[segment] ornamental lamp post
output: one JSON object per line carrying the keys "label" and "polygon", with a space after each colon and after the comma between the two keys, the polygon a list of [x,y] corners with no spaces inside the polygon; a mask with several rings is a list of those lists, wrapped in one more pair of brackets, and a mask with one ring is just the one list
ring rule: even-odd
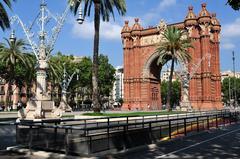
{"label": "ornamental lamp post", "polygon": [[[37,61],[36,72],[36,86],[37,84],[36,93],[36,97],[28,101],[26,109],[26,119],[34,119],[39,118],[37,119],[48,118],[53,118],[57,117],[54,112],[58,112],[61,110],[56,109],[55,105],[47,91],[47,73],[49,66],[48,65],[52,50],[53,50],[57,39],[60,32],[64,24],[69,11],[71,6],[71,4],[67,6],[63,13],[59,16],[56,16],[50,12],[45,1],[46,0],[41,0],[40,9],[37,15],[34,20],[29,26],[25,25],[18,15],[13,16],[10,20],[11,24],[16,23],[21,26],[28,42],[31,48],[31,49],[35,56]],[[79,16],[77,20],[79,24],[82,24],[84,20],[81,7],[80,6],[79,12]],[[13,31],[10,37],[10,41],[12,42],[16,41],[15,36]],[[51,28],[50,31],[45,30],[48,28]],[[50,23],[50,21],[54,21],[54,23]],[[39,28],[40,28],[36,33],[35,31]],[[79,2],[81,6],[81,1],[79,1]]]}
{"label": "ornamental lamp post", "polygon": [[70,84],[74,76],[77,75],[77,80],[79,80],[79,72],[78,68],[75,72],[70,75],[69,75],[66,70],[66,66],[64,63],[64,69],[63,80],[61,86],[62,90],[61,97],[61,101],[59,107],[59,109],[63,110],[65,112],[71,112],[72,110],[72,108],[68,105],[67,100],[67,91]]}

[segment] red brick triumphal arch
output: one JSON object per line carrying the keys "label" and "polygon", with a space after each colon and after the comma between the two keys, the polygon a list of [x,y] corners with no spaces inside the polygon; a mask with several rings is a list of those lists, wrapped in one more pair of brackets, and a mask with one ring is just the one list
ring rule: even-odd
{"label": "red brick triumphal arch", "polygon": [[[156,52],[155,54],[156,44],[162,40],[162,34],[167,26],[173,26],[187,31],[194,47],[189,49],[189,53],[192,57],[192,59],[188,66],[188,71],[191,73],[193,65],[199,63],[199,67],[195,71],[189,83],[189,96],[192,108],[196,110],[222,109],[221,94],[221,82],[219,58],[219,37],[221,29],[220,23],[216,18],[216,14],[210,14],[206,8],[206,4],[202,4],[202,8],[198,16],[195,15],[193,11],[193,7],[189,7],[188,13],[183,22],[168,25],[162,21],[158,26],[144,29],[139,23],[139,19],[135,18],[135,24],[131,27],[129,26],[128,21],[126,21],[121,33],[123,42],[124,56],[124,102],[123,109],[141,110],[146,109],[150,106],[150,109],[161,109],[160,74],[161,66],[157,64],[158,55]],[[207,55],[211,55],[209,59],[205,58]]]}

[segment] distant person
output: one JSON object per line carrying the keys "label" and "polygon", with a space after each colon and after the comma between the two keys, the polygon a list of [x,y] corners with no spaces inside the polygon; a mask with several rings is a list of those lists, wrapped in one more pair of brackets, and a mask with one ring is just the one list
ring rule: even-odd
{"label": "distant person", "polygon": [[18,115],[19,118],[21,119],[25,118],[25,115],[23,107],[22,102],[19,101],[17,105]]}
{"label": "distant person", "polygon": [[128,106],[128,110],[130,111],[131,110],[131,106],[129,104]]}
{"label": "distant person", "polygon": [[147,105],[148,110],[150,110],[150,104]]}

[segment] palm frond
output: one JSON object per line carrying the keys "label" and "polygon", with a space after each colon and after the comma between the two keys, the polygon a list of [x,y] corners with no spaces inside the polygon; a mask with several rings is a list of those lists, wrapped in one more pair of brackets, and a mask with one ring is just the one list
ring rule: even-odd
{"label": "palm frond", "polygon": [[83,9],[84,16],[90,16],[92,5],[93,7],[94,2],[100,4],[100,13],[102,17],[103,21],[109,21],[111,15],[115,20],[114,9],[115,7],[119,15],[125,15],[126,11],[126,5],[125,0],[100,0],[97,2],[96,2],[93,0],[69,0],[68,3],[71,4],[72,4],[70,8],[72,12],[76,15],[78,11],[79,6],[81,1],[84,5]]}

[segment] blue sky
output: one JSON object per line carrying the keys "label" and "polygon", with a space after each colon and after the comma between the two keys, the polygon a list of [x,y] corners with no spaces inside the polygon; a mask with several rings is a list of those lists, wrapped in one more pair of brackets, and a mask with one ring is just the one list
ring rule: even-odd
{"label": "blue sky", "polygon": [[[221,71],[232,69],[231,51],[234,50],[236,55],[236,70],[240,72],[240,44],[240,11],[235,11],[229,6],[225,4],[227,0],[150,0],[126,0],[127,8],[127,13],[125,17],[119,17],[116,12],[115,22],[113,19],[108,23],[101,23],[100,44],[100,52],[108,56],[110,60],[110,63],[116,66],[122,65],[123,61],[123,53],[120,32],[125,20],[129,20],[131,24],[134,22],[134,18],[136,17],[140,18],[140,23],[145,27],[157,25],[162,18],[168,23],[182,22],[187,14],[188,6],[193,5],[195,14],[199,13],[201,9],[201,3],[207,3],[207,8],[209,12],[215,12],[222,26],[221,38],[221,42],[220,46],[221,50],[220,54],[221,62]],[[54,52],[60,51],[66,54],[71,54],[81,56],[92,56],[93,36],[93,17],[87,17],[82,25],[77,24],[73,15],[69,13],[65,24],[60,34],[55,46]],[[33,20],[38,12],[40,0],[19,0],[14,4],[12,15],[17,14],[27,25]],[[55,14],[62,13],[66,6],[67,0],[46,0],[49,9]],[[18,37],[25,38],[20,26],[12,25],[15,30]],[[1,31],[4,37],[8,37],[10,33],[8,31],[4,33]]]}

